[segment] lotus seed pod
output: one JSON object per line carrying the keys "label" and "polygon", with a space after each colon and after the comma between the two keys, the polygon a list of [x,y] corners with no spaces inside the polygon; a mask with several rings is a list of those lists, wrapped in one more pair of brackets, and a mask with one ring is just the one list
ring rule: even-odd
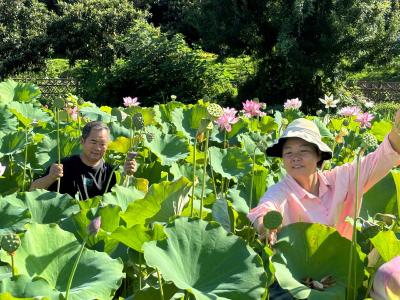
{"label": "lotus seed pod", "polygon": [[21,243],[20,239],[18,235],[14,233],[11,233],[4,236],[3,237],[1,241],[1,248],[3,249],[10,254],[14,253],[19,247]]}
{"label": "lotus seed pod", "polygon": [[146,132],[146,134],[145,132],[146,138],[149,143],[153,141],[155,136],[154,133],[150,132]]}
{"label": "lotus seed pod", "polygon": [[283,218],[280,212],[273,210],[271,211],[270,211],[264,216],[263,221],[264,226],[268,229],[275,229],[279,227],[282,224]]}
{"label": "lotus seed pod", "polygon": [[367,149],[370,148],[375,149],[378,145],[378,143],[376,137],[372,134],[368,133],[364,133],[362,137],[363,139],[362,143],[362,147],[367,148]]}
{"label": "lotus seed pod", "polygon": [[101,224],[101,216],[100,216],[93,219],[88,226],[88,231],[90,235],[96,235],[99,231]]}
{"label": "lotus seed pod", "polygon": [[143,129],[144,125],[144,121],[143,117],[141,113],[136,113],[132,118],[133,125],[134,125],[136,129],[141,130],[139,129]]}
{"label": "lotus seed pod", "polygon": [[208,105],[207,109],[208,113],[213,119],[217,119],[223,115],[223,110],[221,106],[217,104],[213,103],[212,103]]}

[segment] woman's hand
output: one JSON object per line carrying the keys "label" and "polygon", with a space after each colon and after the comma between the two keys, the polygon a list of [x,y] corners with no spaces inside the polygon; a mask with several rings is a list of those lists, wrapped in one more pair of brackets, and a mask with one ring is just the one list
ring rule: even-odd
{"label": "woman's hand", "polygon": [[394,120],[393,127],[390,133],[389,134],[389,140],[391,144],[391,145],[396,152],[400,153],[400,111],[399,109],[396,113]]}

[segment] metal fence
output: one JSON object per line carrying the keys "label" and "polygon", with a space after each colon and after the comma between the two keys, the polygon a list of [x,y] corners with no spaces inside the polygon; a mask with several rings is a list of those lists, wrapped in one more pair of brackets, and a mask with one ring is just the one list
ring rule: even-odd
{"label": "metal fence", "polygon": [[348,86],[353,86],[360,90],[366,97],[375,102],[390,101],[400,102],[400,82],[395,82],[373,81],[367,81],[362,80],[358,81],[353,81],[348,83]]}
{"label": "metal fence", "polygon": [[46,99],[51,99],[64,96],[69,93],[75,94],[79,94],[79,81],[74,78],[31,78],[28,77],[24,78],[11,78],[15,81],[19,82],[32,83],[37,85],[40,89],[42,93],[42,97]]}

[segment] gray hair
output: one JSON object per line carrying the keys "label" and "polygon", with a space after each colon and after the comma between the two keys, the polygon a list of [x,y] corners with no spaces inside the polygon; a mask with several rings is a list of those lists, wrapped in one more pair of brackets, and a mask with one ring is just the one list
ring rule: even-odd
{"label": "gray hair", "polygon": [[107,130],[108,133],[110,133],[110,130],[108,126],[102,122],[100,121],[91,121],[84,126],[82,130],[82,139],[85,140],[90,134],[92,130],[92,129],[97,130],[103,130],[101,129]]}

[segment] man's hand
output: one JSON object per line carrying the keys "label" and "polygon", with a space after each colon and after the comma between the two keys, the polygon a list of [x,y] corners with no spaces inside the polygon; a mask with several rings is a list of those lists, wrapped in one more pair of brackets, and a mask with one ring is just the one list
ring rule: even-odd
{"label": "man's hand", "polygon": [[134,175],[137,169],[137,164],[136,160],[132,159],[133,160],[129,160],[125,161],[124,166],[124,170],[125,174],[130,175]]}
{"label": "man's hand", "polygon": [[61,164],[52,164],[50,168],[48,176],[52,179],[51,180],[55,181],[59,178],[63,177],[63,165]]}

